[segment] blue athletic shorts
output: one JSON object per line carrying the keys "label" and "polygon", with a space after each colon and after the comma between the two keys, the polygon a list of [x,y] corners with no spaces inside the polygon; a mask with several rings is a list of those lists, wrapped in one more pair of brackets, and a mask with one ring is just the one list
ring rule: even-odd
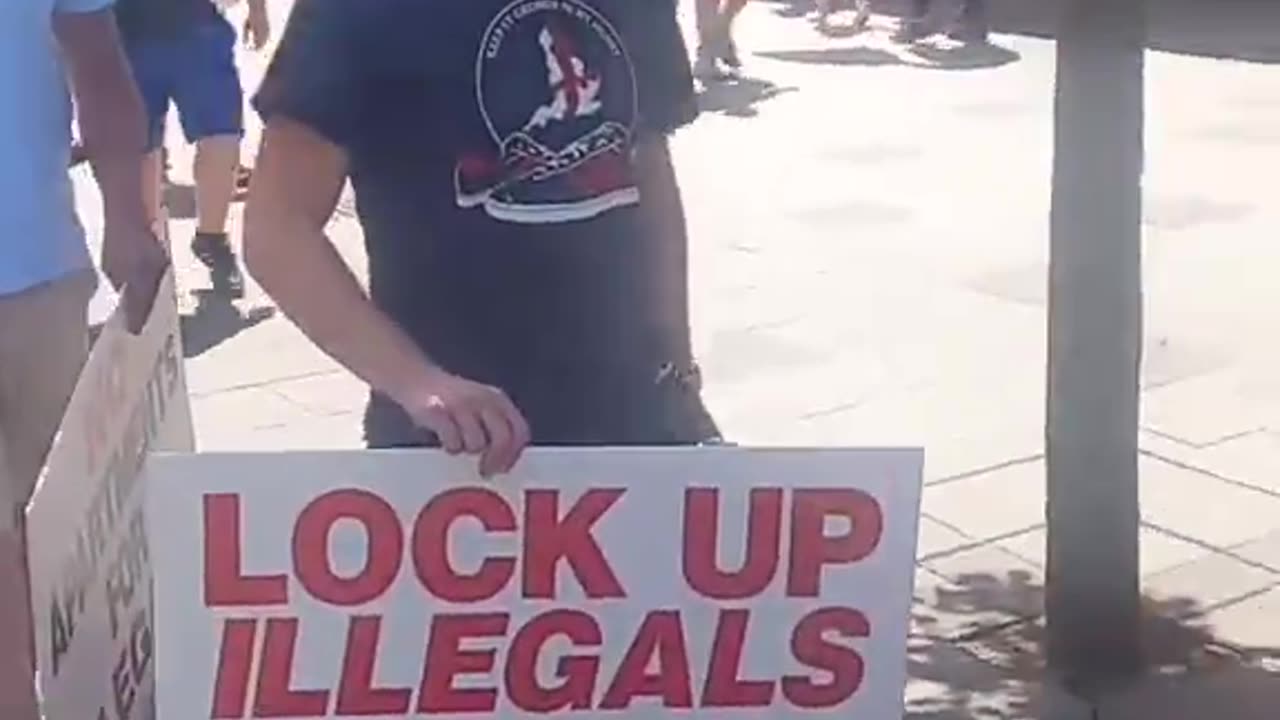
{"label": "blue athletic shorts", "polygon": [[208,137],[243,134],[243,100],[241,84],[234,57],[236,34],[229,22],[220,17],[215,20],[203,22],[178,35],[155,40],[142,40],[126,49],[148,114],[149,148],[155,150],[163,144],[165,120],[170,104],[175,105],[187,140],[193,143]]}

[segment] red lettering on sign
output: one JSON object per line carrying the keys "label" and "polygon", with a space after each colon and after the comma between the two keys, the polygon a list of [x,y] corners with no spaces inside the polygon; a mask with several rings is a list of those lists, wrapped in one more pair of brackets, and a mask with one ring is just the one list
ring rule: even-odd
{"label": "red lettering on sign", "polygon": [[421,684],[417,712],[425,714],[454,713],[492,713],[496,707],[497,693],[495,688],[455,688],[454,681],[457,675],[493,672],[496,651],[492,649],[478,650],[463,650],[461,644],[464,639],[488,639],[505,637],[510,617],[504,612],[466,615],[436,614],[432,621],[424,672]]}
{"label": "red lettering on sign", "polygon": [[[655,611],[647,615],[625,655],[613,680],[598,708],[602,710],[616,710],[628,708],[635,697],[661,697],[665,708],[690,708],[693,704],[688,655],[679,611]],[[647,671],[656,652],[658,668],[653,674]]]}
{"label": "red lettering on sign", "polygon": [[869,622],[863,613],[849,608],[833,607],[816,610],[804,617],[794,629],[791,643],[793,656],[802,664],[830,674],[830,682],[817,683],[809,676],[785,676],[782,681],[783,695],[795,706],[804,709],[830,708],[847,701],[861,686],[864,676],[864,661],[857,651],[828,639],[829,634],[834,633],[848,639],[869,637],[871,629]]}
{"label": "red lettering on sign", "polygon": [[[403,533],[394,509],[384,499],[368,491],[349,489],[327,493],[310,502],[299,515],[293,534],[292,551],[296,575],[302,586],[316,599],[336,606],[354,606],[370,602],[384,594],[394,581],[401,566],[404,548]],[[364,568],[354,577],[344,578],[337,575],[331,566],[329,548],[330,533],[337,521],[353,520],[361,524],[368,539]]]}
{"label": "red lettering on sign", "polygon": [[[791,544],[787,595],[791,597],[819,597],[822,569],[826,564],[846,564],[856,562],[868,556],[878,545],[883,529],[882,511],[875,498],[857,489],[799,489],[794,492],[792,513]],[[827,518],[844,518],[850,525],[849,532],[839,536],[826,536]]]}
{"label": "red lettering on sign", "polygon": [[204,522],[204,599],[206,607],[227,606],[268,606],[288,604],[287,582],[284,574],[252,576],[243,574],[241,560],[242,545],[239,496],[235,494],[210,494],[204,496],[203,508]]}
{"label": "red lettering on sign", "polygon": [[751,611],[744,609],[732,609],[720,611],[712,648],[712,652],[701,703],[703,707],[766,707],[773,701],[775,682],[762,680],[743,680],[739,678]]}
{"label": "red lettering on sign", "polygon": [[517,530],[516,519],[509,505],[494,492],[482,489],[455,489],[437,496],[419,514],[413,533],[413,556],[418,577],[426,589],[438,598],[459,603],[485,600],[496,596],[510,580],[514,572],[515,560],[509,557],[491,557],[484,560],[477,571],[470,575],[459,573],[449,562],[449,531],[454,522],[465,517],[474,518],[489,533],[509,533]]}
{"label": "red lettering on sign", "polygon": [[326,716],[330,694],[328,690],[295,690],[290,687],[294,664],[299,621],[295,618],[267,618],[254,704],[254,718],[281,718]]}
{"label": "red lettering on sign", "polygon": [[525,712],[545,714],[567,709],[582,710],[591,708],[600,664],[599,658],[594,656],[570,655],[558,660],[556,675],[565,682],[550,688],[540,685],[537,678],[537,660],[544,646],[552,637],[564,635],[576,646],[598,647],[603,641],[601,630],[594,618],[584,612],[575,610],[556,610],[537,616],[520,629],[513,638],[508,655],[505,676],[506,690],[513,704]]}
{"label": "red lettering on sign", "polygon": [[373,681],[382,620],[381,616],[359,616],[351,618],[335,710],[335,714],[342,716],[404,715],[408,713],[411,701],[411,688],[374,688]]}
{"label": "red lettering on sign", "polygon": [[556,569],[561,558],[566,561],[588,597],[594,599],[626,597],[625,593],[592,532],[593,527],[624,493],[622,489],[598,489],[585,492],[563,517],[559,518],[559,492],[554,490],[531,490],[526,493],[524,546],[523,551],[523,597],[528,598],[549,599],[556,597]]}
{"label": "red lettering on sign", "polygon": [[210,719],[215,720],[226,720],[242,718],[246,709],[257,623],[254,619],[229,619],[224,622],[222,639],[214,685]]}
{"label": "red lettering on sign", "polygon": [[705,597],[719,600],[742,599],[758,595],[766,589],[775,576],[779,565],[783,498],[782,489],[755,489],[750,492],[747,535],[747,548],[742,569],[731,573],[721,571],[718,565],[719,549],[719,490],[710,488],[694,488],[685,492],[683,570],[689,587]]}

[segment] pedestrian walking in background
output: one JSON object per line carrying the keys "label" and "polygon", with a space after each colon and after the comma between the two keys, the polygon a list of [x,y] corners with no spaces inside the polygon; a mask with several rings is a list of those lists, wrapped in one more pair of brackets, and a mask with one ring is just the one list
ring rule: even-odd
{"label": "pedestrian walking in background", "polygon": [[[246,260],[263,287],[314,342],[374,388],[365,421],[370,447],[434,446],[480,455],[482,473],[505,473],[528,442],[547,445],[694,444],[718,434],[700,399],[699,376],[690,345],[686,224],[668,147],[668,136],[697,115],[691,68],[672,4],[595,0],[523,5],[501,0],[379,1],[301,0],[256,100],[266,124],[246,214]],[[370,299],[325,236],[326,226],[346,178],[351,177],[368,250]]]}
{"label": "pedestrian walking in background", "polygon": [[724,77],[726,68],[730,73],[738,73],[743,65],[733,31],[735,21],[745,7],[748,0],[696,0],[695,6],[697,30],[699,45],[693,73],[700,79],[709,80]]}
{"label": "pedestrian walking in background", "polygon": [[[989,24],[987,8],[987,0],[962,0],[961,11],[957,24],[948,33],[953,39],[968,43],[987,43],[989,33]],[[910,16],[904,21],[895,37],[899,42],[913,43],[931,34],[936,30],[929,17],[935,5],[934,0],[912,0]]]}
{"label": "pedestrian walking in background", "polygon": [[[232,297],[243,296],[243,278],[227,235],[227,220],[236,189],[243,129],[243,93],[235,59],[236,31],[211,0],[117,0],[117,17],[129,60],[143,97],[148,118],[149,159],[144,188],[153,219],[164,221],[163,198],[165,120],[171,104],[176,107],[187,141],[195,144],[194,180],[198,223],[190,246],[196,257],[210,269],[214,290]],[[244,30],[247,42],[258,50],[269,42],[271,27],[264,0],[248,0],[248,19]]]}
{"label": "pedestrian walking in background", "polygon": [[[853,21],[850,25],[850,29],[856,32],[865,29],[869,22],[872,11],[872,5],[871,0],[850,0],[855,9],[856,13]],[[826,30],[830,27],[829,22],[831,14],[836,10],[841,0],[817,0],[816,24],[820,30]]]}
{"label": "pedestrian walking in background", "polygon": [[141,328],[166,265],[166,255],[150,229],[142,195],[143,111],[124,56],[108,0],[0,0],[0,121],[0,719],[38,720],[23,514],[88,352],[87,305],[97,283],[81,227],[76,218],[70,176],[72,111],[66,79],[74,90],[84,156],[91,162],[104,200],[103,270],[114,285],[125,290],[123,298],[133,329]]}

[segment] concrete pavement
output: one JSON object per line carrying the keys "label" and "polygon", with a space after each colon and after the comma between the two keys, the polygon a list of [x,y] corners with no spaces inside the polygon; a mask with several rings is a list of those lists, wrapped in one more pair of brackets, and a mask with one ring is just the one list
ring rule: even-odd
{"label": "concrete pavement", "polygon": [[[892,23],[879,17],[867,36],[822,38],[780,4],[755,2],[742,19],[741,42],[750,52],[747,79],[704,93],[704,118],[676,138],[675,150],[690,215],[696,343],[706,371],[709,402],[732,438],[743,443],[821,445],[923,444],[928,450],[908,718],[1035,717],[1043,567],[1045,292],[1052,115],[1053,43],[1021,35],[996,35],[997,51],[975,53],[935,45],[908,52],[887,42]],[[1144,585],[1162,620],[1152,626],[1161,673],[1152,682],[1105,705],[1101,718],[1202,718],[1211,711],[1228,718],[1273,717],[1280,694],[1280,353],[1275,310],[1280,304],[1274,170],[1280,162],[1280,67],[1153,51],[1150,66],[1146,238],[1147,320],[1142,473]],[[180,216],[173,223],[199,446],[205,450],[357,447],[364,390],[277,315],[256,286],[235,307],[211,300],[205,277],[185,247],[193,222]],[[344,254],[362,267],[361,233],[348,213],[337,214],[332,231]],[[93,227],[95,200],[81,177],[85,220]],[[256,86],[263,60],[245,56],[247,83]],[[175,181],[189,178],[185,153],[175,153]]]}

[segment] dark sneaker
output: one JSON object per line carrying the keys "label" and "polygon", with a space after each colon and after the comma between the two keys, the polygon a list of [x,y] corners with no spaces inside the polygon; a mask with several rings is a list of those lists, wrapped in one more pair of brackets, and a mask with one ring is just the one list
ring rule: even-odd
{"label": "dark sneaker", "polygon": [[236,299],[244,297],[244,280],[234,253],[225,233],[197,233],[192,242],[192,252],[210,271],[211,280],[215,293]]}
{"label": "dark sneaker", "polygon": [[987,26],[983,25],[976,25],[962,24],[948,32],[947,35],[950,39],[964,44],[983,45],[989,43],[989,30]]}
{"label": "dark sneaker", "polygon": [[910,44],[915,43],[927,37],[933,33],[924,19],[905,20],[893,36],[894,41],[905,44]]}
{"label": "dark sneaker", "polygon": [[731,70],[736,72],[742,69],[743,65],[736,43],[731,36],[725,39],[722,49],[719,54],[719,59]]}
{"label": "dark sneaker", "polygon": [[694,65],[693,72],[695,77],[704,83],[725,79],[726,75],[721,68],[715,53],[705,48],[698,50],[697,58]]}

